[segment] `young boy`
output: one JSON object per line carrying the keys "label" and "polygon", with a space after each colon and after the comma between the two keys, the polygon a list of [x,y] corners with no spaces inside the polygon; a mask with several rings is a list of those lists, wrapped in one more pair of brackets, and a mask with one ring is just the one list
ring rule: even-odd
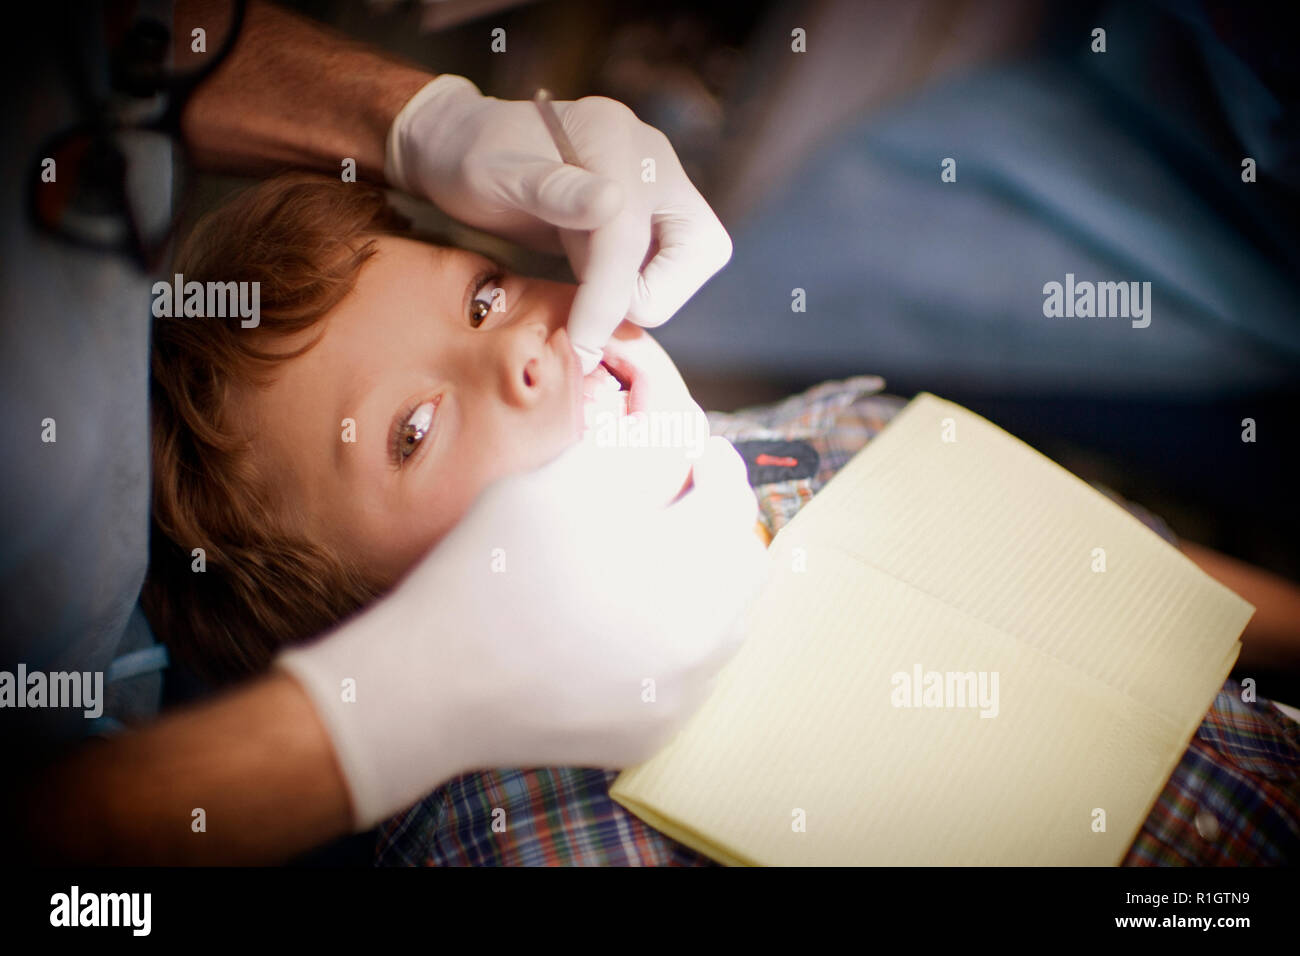
{"label": "young boy", "polygon": [[[642,449],[670,499],[686,482],[700,413],[668,356],[640,329],[624,323],[606,350],[604,367],[584,379],[564,330],[575,286],[514,275],[481,255],[416,240],[376,188],[294,173],[253,187],[201,221],[179,251],[174,267],[184,283],[257,283],[257,317],[160,317],[155,321],[153,367],[154,520],[150,568],[143,598],[152,626],[180,661],[214,686],[265,669],[279,648],[315,636],[390,588],[457,523],[479,492],[498,477],[539,466],[577,440],[600,440],[599,427],[629,415],[676,423],[675,440]],[[705,860],[646,826],[608,799],[612,770],[480,771],[458,777],[383,828],[378,860],[385,863],[701,863]],[[1130,852],[1131,862],[1281,862],[1300,858],[1300,728],[1265,701],[1245,705],[1229,680]],[[732,440],[745,458],[766,531],[773,534],[900,410],[905,400],[879,394],[881,380],[862,378],[823,385],[771,408],[711,417],[712,431]],[[1174,538],[1158,519],[1121,502],[1170,541]],[[492,827],[497,808],[507,811],[507,832]]]}
{"label": "young boy", "polygon": [[[617,415],[605,392],[627,385],[630,411],[681,417],[681,436],[707,438],[705,421],[667,355],[641,329],[625,324],[610,342],[603,367],[584,379],[564,328],[576,286],[513,275],[482,255],[414,240],[378,190],[307,175],[280,177],[241,195],[201,223],[185,242],[173,267],[181,283],[256,282],[259,314],[251,318],[160,317],[155,323],[152,368],[155,528],[145,604],[157,633],[171,636],[175,654],[200,677],[217,684],[263,669],[280,646],[314,636],[385,591],[456,524],[480,491],[495,479],[542,465],[582,435],[589,405]],[[684,483],[695,441],[676,447],[646,447],[646,466],[663,471],[667,503]]]}

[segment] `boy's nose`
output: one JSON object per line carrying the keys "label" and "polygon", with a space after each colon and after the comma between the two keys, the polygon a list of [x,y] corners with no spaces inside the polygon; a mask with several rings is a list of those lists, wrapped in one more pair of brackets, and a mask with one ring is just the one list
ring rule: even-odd
{"label": "boy's nose", "polygon": [[539,321],[529,321],[511,329],[501,355],[500,375],[503,397],[510,404],[523,408],[530,407],[556,386],[556,379],[564,374],[564,367],[548,341],[552,334],[546,323]]}

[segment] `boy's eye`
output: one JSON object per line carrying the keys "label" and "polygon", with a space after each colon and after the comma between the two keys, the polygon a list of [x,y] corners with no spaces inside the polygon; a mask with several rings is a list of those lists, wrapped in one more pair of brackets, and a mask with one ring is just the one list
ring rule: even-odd
{"label": "boy's eye", "polygon": [[401,462],[410,457],[418,447],[419,443],[428,432],[431,427],[437,402],[431,401],[419,405],[405,422],[397,438],[397,454]]}
{"label": "boy's eye", "polygon": [[473,328],[479,328],[487,317],[492,308],[496,286],[500,279],[499,274],[487,277],[470,303],[470,323]]}

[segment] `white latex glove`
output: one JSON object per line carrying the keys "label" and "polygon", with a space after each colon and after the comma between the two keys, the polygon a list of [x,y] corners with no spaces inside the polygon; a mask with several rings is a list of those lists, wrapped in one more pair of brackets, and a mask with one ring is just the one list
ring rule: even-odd
{"label": "white latex glove", "polygon": [[753,531],[757,505],[738,454],[723,438],[712,438],[694,464],[694,488],[669,507],[664,475],[645,480],[638,450],[600,449],[588,443],[573,446],[550,465],[491,485],[460,524],[382,602],[315,644],[282,653],[276,661],[305,687],[331,737],[352,797],[356,827],[361,830],[411,804],[442,782],[475,768],[552,765],[620,767],[639,762],[657,751],[704,700],[717,670],[740,644],[742,610],[757,593],[767,564]]}
{"label": "white latex glove", "polygon": [[[611,333],[623,318],[647,328],[665,323],[731,257],[732,243],[720,221],[688,179],[668,139],[619,102],[600,96],[553,104],[584,168],[564,165],[533,102],[484,97],[470,80],[445,74],[426,85],[401,110],[390,127],[384,172],[391,185],[428,198],[446,213],[470,225],[532,246],[566,251],[580,285],[567,326],[586,373],[593,369]],[[649,161],[653,161],[653,181],[647,182]]]}

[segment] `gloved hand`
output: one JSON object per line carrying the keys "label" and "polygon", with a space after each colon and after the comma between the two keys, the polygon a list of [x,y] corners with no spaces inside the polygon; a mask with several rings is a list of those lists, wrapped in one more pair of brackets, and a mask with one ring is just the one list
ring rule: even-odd
{"label": "gloved hand", "polygon": [[564,165],[533,102],[484,97],[471,81],[446,74],[425,85],[401,110],[390,127],[384,171],[391,185],[428,198],[446,213],[470,225],[532,246],[566,251],[580,284],[567,328],[586,372],[592,371],[610,334],[624,317],[644,327],[656,327],[669,319],[731,256],[732,242],[714,213],[688,179],[669,141],[661,132],[639,121],[627,106],[602,96],[553,103],[584,168]]}
{"label": "gloved hand", "polygon": [[643,478],[639,450],[577,444],[540,470],[510,477],[489,487],[461,523],[382,602],[313,645],[286,651],[277,660],[309,693],[331,737],[352,797],[356,827],[361,830],[416,801],[440,783],[474,768],[551,765],[619,767],[642,761],[660,748],[704,700],[716,672],[740,643],[740,614],[760,586],[766,565],[763,549],[752,533],[757,507],[739,456],[726,440],[714,437],[694,464],[694,487],[670,507],[663,503],[676,491],[659,476]]}

